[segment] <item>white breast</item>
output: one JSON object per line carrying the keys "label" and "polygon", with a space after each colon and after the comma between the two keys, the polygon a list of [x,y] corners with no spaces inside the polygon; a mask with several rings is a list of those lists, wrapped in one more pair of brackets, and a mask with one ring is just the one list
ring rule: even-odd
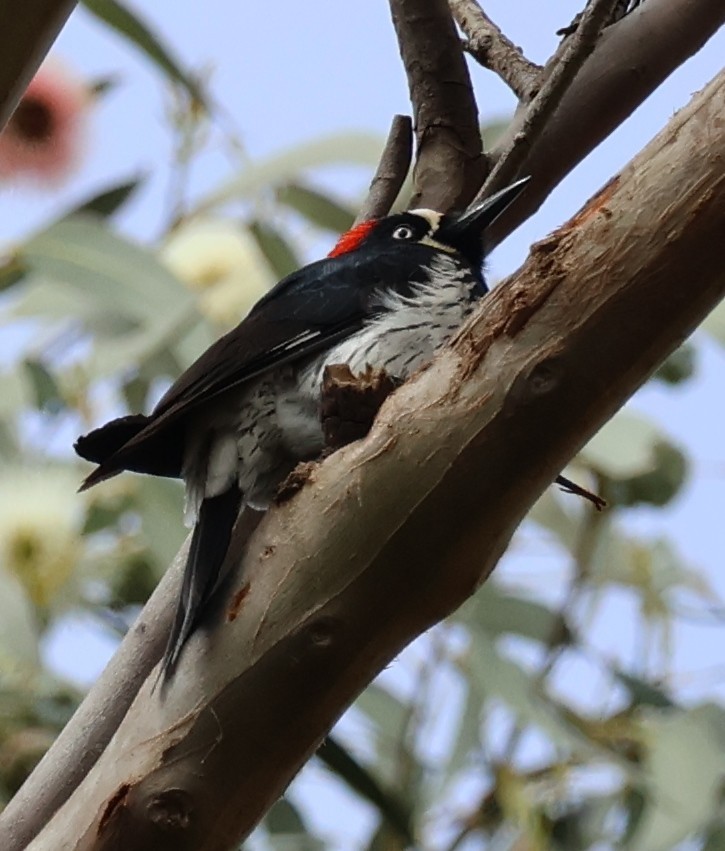
{"label": "white breast", "polygon": [[381,313],[369,321],[361,330],[339,343],[301,370],[296,379],[277,398],[277,415],[280,428],[290,449],[298,451],[303,444],[306,457],[315,457],[324,447],[320,423],[319,402],[324,367],[335,364],[347,364],[354,373],[363,373],[368,366],[384,370],[393,377],[403,380],[430,361],[436,350],[451,338],[471,311],[473,304],[471,294],[475,282],[470,271],[447,256],[436,257],[429,283],[418,285],[410,297],[387,292],[380,297]]}

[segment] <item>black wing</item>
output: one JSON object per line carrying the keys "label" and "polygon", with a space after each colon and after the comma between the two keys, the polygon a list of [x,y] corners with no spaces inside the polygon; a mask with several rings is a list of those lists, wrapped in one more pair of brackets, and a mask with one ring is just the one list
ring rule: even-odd
{"label": "black wing", "polygon": [[305,267],[284,279],[259,301],[244,320],[205,351],[179,378],[165,394],[148,417],[136,416],[115,420],[78,439],[76,446],[78,454],[99,464],[82,485],[87,488],[126,469],[166,476],[181,476],[185,417],[200,406],[278,366],[307,357],[354,333],[376,310],[376,294],[383,286],[408,293],[411,280],[397,281],[399,256],[380,254],[368,257],[353,253],[323,260]]}

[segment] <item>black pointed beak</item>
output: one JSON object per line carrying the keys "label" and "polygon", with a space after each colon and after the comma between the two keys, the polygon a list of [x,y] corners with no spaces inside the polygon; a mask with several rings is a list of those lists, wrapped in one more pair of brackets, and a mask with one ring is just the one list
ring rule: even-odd
{"label": "black pointed beak", "polygon": [[447,237],[454,242],[459,239],[465,239],[474,235],[478,237],[506,210],[521,193],[529,182],[531,178],[527,176],[506,187],[465,212],[446,227]]}

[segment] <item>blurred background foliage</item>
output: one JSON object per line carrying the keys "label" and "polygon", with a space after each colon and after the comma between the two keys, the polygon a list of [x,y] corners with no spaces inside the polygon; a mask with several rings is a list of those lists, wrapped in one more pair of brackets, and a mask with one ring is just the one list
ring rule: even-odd
{"label": "blurred background foliage", "polygon": [[[456,615],[417,642],[363,694],[319,752],[317,801],[289,790],[248,844],[250,848],[311,849],[331,847],[315,830],[314,808],[339,801],[335,787],[345,788],[339,819],[360,819],[370,828],[363,846],[370,849],[581,848],[725,848],[724,786],[725,712],[714,698],[686,701],[671,676],[676,620],[695,611],[721,625],[721,604],[701,573],[668,537],[633,534],[625,521],[632,508],[665,506],[677,497],[688,474],[688,450],[668,439],[666,427],[639,414],[635,402],[608,424],[572,463],[569,474],[607,497],[605,513],[551,487],[534,507],[497,574]],[[373,135],[347,133],[310,142],[264,161],[247,162],[232,131],[226,131],[240,166],[191,202],[185,180],[212,127],[225,125],[224,109],[207,94],[203,80],[183,67],[160,37],[121,4],[84,0],[101,26],[114,28],[156,69],[169,101],[169,129],[176,153],[166,227],[143,245],[123,237],[113,220],[145,178],[141,176],[104,190],[3,250],[0,266],[0,318],[4,339],[0,394],[0,801],[12,795],[81,700],[83,688],[64,679],[47,660],[52,627],[83,611],[105,633],[120,638],[183,540],[181,489],[177,483],[125,475],[81,496],[74,493],[85,471],[70,449],[73,437],[113,415],[149,408],[167,385],[220,333],[233,326],[263,292],[350,226],[360,197],[336,198],[316,184],[316,168],[344,163],[373,169],[383,142]],[[651,378],[677,393],[696,373],[700,335],[695,335]],[[589,643],[588,633],[603,611],[635,637],[628,649],[614,639],[608,652]],[[86,81],[75,109],[89,111],[117,80]],[[725,310],[712,315],[701,332],[725,344]],[[50,130],[32,140],[37,154],[56,143]],[[52,128],[56,105],[40,92]],[[28,128],[10,126],[18,144]]]}

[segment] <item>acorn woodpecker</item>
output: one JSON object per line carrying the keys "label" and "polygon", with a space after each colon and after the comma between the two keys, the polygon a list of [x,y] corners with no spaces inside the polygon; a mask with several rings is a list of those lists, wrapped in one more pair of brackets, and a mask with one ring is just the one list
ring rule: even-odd
{"label": "acorn woodpecker", "polygon": [[317,458],[325,448],[321,419],[322,380],[326,365],[346,364],[356,374],[375,367],[402,381],[430,360],[437,349],[454,334],[487,290],[483,275],[483,232],[523,190],[528,178],[511,185],[462,215],[445,215],[429,210],[416,210],[364,222],[343,235],[329,256],[286,277],[259,301],[241,323],[211,346],[169,389],[149,415],[131,415],[116,419],[78,439],[76,453],[98,465],[82,484],[83,490],[126,470],[185,480],[187,519],[194,527],[177,613],[162,663],[163,676],[172,673],[183,647],[217,587],[235,521],[245,506],[263,511],[270,504],[278,488],[298,462]]}

